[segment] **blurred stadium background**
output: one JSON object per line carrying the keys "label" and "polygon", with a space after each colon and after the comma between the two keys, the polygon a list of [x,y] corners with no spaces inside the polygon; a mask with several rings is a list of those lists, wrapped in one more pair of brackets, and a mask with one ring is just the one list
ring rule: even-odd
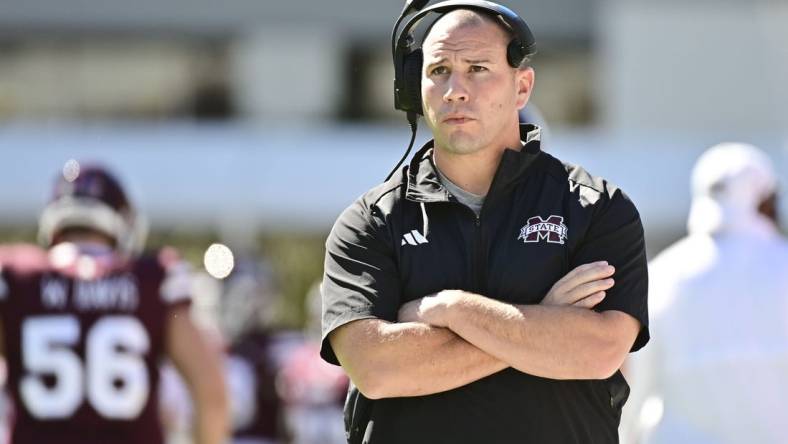
{"label": "blurred stadium background", "polygon": [[[301,328],[307,323],[306,293],[322,272],[323,241],[337,214],[356,197],[382,179],[403,152],[410,135],[403,116],[393,111],[391,57],[388,46],[391,27],[402,6],[402,1],[337,0],[319,4],[309,0],[271,1],[139,0],[135,2],[92,0],[5,0],[0,3],[0,242],[34,241],[36,221],[56,174],[68,159],[103,162],[119,174],[151,224],[149,246],[174,245],[199,269],[208,246],[217,241],[229,246],[237,256],[266,259],[278,294],[275,323],[288,328]],[[544,149],[610,179],[627,191],[642,211],[650,256],[683,234],[689,202],[689,170],[701,151],[714,143],[733,139],[758,144],[772,156],[782,177],[788,170],[788,1],[734,1],[553,0],[549,2],[512,0],[503,2],[524,16],[536,35],[539,53],[534,61],[537,77],[534,101],[550,128]],[[423,128],[417,141],[429,138]]]}

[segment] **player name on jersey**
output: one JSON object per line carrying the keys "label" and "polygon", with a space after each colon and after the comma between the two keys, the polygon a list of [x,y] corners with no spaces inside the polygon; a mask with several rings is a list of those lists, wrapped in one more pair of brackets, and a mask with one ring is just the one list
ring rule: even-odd
{"label": "player name on jersey", "polygon": [[[74,280],[72,294],[72,307],[80,311],[135,311],[139,304],[139,293],[136,279],[130,274],[125,274],[94,280]],[[42,281],[41,288],[41,299],[43,306],[49,309],[65,309],[68,303],[68,282],[61,277],[51,277]]]}

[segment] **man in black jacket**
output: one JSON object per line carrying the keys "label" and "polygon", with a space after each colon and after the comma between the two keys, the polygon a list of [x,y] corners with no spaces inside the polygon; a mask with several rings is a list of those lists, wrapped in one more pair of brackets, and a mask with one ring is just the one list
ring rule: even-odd
{"label": "man in black jacket", "polygon": [[617,443],[617,425],[629,389],[618,370],[627,354],[648,342],[647,273],[642,225],[634,204],[615,186],[574,166],[566,165],[540,150],[538,127],[518,124],[518,111],[529,101],[535,74],[529,66],[510,67],[505,56],[510,33],[491,17],[477,11],[461,9],[446,13],[434,24],[423,43],[424,58],[421,83],[424,116],[435,138],[416,154],[407,169],[363,195],[339,217],[328,239],[323,287],[323,358],[342,365],[362,394],[375,400],[366,429],[367,443],[509,443]]}

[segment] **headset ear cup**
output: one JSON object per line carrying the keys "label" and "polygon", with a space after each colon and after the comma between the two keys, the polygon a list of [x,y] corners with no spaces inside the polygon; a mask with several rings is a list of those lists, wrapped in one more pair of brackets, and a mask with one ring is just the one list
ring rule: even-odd
{"label": "headset ear cup", "polygon": [[403,88],[407,99],[409,103],[409,110],[421,115],[423,115],[421,96],[421,82],[423,58],[423,53],[421,49],[416,49],[405,57],[403,65],[404,83]]}
{"label": "headset ear cup", "polygon": [[526,52],[521,43],[517,39],[513,39],[507,46],[507,61],[511,67],[518,68],[526,56]]}

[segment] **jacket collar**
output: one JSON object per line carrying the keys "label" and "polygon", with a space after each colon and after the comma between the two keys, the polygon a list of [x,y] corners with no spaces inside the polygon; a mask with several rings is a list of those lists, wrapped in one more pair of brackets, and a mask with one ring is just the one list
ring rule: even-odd
{"label": "jacket collar", "polygon": [[[503,190],[520,179],[541,153],[540,142],[540,128],[532,124],[520,124],[520,133],[523,146],[521,150],[505,149],[488,194],[488,198],[497,196]],[[440,181],[436,167],[433,161],[434,140],[430,140],[414,155],[407,170],[407,180],[406,199],[416,202],[446,202],[450,200],[449,193]]]}

